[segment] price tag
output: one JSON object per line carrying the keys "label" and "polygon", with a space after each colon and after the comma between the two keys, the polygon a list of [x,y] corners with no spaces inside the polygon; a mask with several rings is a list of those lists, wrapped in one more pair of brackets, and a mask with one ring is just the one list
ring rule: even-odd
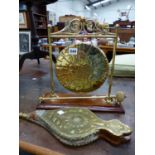
{"label": "price tag", "polygon": [[77,55],[77,53],[78,49],[76,48],[69,48],[69,54],[72,55]]}

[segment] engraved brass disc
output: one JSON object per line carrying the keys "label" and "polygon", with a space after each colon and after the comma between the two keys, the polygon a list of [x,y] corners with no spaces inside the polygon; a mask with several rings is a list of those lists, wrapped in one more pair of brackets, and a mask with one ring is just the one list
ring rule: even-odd
{"label": "engraved brass disc", "polygon": [[103,51],[100,49],[92,45],[81,43],[79,44],[74,44],[67,47],[61,51],[59,57],[58,55],[56,66],[56,74],[58,79],[63,86],[68,89],[75,92],[87,92],[92,91],[98,88],[103,84],[106,79],[108,75],[109,68],[108,61]]}

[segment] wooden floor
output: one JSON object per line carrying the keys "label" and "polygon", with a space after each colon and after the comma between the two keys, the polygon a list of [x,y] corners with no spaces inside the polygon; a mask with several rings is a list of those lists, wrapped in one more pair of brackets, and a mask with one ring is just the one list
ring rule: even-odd
{"label": "wooden floor", "polygon": [[[118,119],[124,123],[130,126],[133,130],[131,137],[131,141],[118,147],[112,145],[101,139],[98,140],[88,145],[76,148],[67,146],[61,143],[51,135],[47,131],[41,127],[26,121],[20,119],[20,140],[24,140],[31,143],[41,146],[63,153],[67,155],[135,155],[135,137],[134,133],[135,125],[135,82],[134,78],[114,78],[112,91],[115,95],[115,92],[120,90],[124,91],[127,97],[124,102],[125,114],[107,113],[100,112],[96,113],[99,117],[106,120],[113,119]],[[20,82],[19,80],[20,86],[20,100],[19,98],[20,104],[20,112],[30,112],[34,111],[38,102],[38,97],[49,91],[50,86],[49,65],[49,61],[47,60],[41,59],[41,63],[42,64],[38,65],[36,60],[26,60],[20,73]],[[106,80],[104,85],[100,88],[92,93],[93,94],[101,95],[107,93],[107,88],[108,84]],[[55,85],[55,91],[58,92],[70,92],[63,88],[58,81],[54,75]]]}

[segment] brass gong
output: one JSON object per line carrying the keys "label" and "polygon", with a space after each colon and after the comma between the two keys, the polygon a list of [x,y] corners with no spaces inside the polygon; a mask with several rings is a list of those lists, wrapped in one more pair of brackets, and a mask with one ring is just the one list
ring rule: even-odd
{"label": "brass gong", "polygon": [[60,52],[60,54],[57,59],[56,68],[56,74],[58,79],[63,86],[68,89],[75,92],[87,92],[92,91],[98,88],[103,84],[106,79],[108,75],[109,67],[108,61],[106,56],[102,50],[92,45],[81,43],[77,44],[74,44],[67,47]]}

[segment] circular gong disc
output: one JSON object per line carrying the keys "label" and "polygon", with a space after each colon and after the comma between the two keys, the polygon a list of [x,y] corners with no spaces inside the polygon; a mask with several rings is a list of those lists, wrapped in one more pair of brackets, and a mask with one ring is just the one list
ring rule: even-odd
{"label": "circular gong disc", "polygon": [[92,45],[81,43],[79,44],[74,44],[67,47],[60,52],[60,54],[57,59],[56,68],[56,74],[58,79],[63,86],[68,89],[75,92],[87,92],[92,91],[100,87],[104,82],[108,75],[109,68],[108,61],[103,51],[100,49]]}

